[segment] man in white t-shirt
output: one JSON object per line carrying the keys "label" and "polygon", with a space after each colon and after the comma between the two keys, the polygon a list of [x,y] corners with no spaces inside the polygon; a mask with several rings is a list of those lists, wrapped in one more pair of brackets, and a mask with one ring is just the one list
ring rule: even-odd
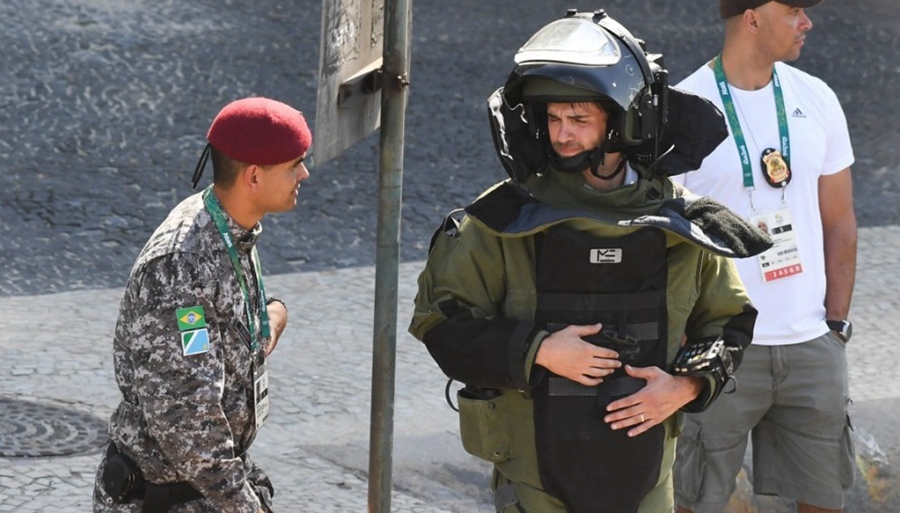
{"label": "man in white t-shirt", "polygon": [[730,137],[705,159],[700,169],[675,178],[693,192],[715,198],[769,233],[775,243],[772,249],[756,257],[736,261],[742,279],[759,314],[752,342],[736,375],[737,387],[734,394],[723,394],[707,412],[688,416],[678,448],[675,481],[678,512],[720,513],[734,491],[750,433],[752,437],[754,493],[780,496],[797,502],[800,513],[842,511],[844,494],[853,482],[853,450],[849,436],[849,397],[845,345],[852,334],[847,319],[855,276],[857,230],[853,207],[850,165],[854,159],[844,115],[835,93],[821,80],[783,63],[797,59],[812,23],[804,10],[822,0],[720,0],[721,17],[726,20],[723,52],[677,86],[710,99],[722,110],[728,121]]}

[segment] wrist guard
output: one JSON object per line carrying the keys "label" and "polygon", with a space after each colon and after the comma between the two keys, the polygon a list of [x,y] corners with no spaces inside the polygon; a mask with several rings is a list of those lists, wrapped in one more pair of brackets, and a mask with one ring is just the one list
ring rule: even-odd
{"label": "wrist guard", "polygon": [[[707,380],[707,386],[696,399],[686,404],[682,409],[687,412],[693,413],[704,411],[718,396],[722,392],[729,381],[734,382],[734,364],[730,353],[733,349],[726,346],[723,339],[719,338],[687,342],[681,349],[673,361],[671,374],[678,376],[687,376],[703,378]],[[728,393],[734,392],[734,387]]]}

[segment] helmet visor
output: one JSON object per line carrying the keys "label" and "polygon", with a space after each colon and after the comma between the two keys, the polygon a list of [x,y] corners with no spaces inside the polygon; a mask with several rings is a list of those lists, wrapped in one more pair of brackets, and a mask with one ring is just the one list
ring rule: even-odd
{"label": "helmet visor", "polygon": [[607,66],[617,64],[621,57],[621,52],[618,44],[613,37],[597,24],[582,18],[565,18],[548,24],[532,36],[520,49],[515,56],[515,63],[520,64],[539,62],[556,62],[592,66]]}

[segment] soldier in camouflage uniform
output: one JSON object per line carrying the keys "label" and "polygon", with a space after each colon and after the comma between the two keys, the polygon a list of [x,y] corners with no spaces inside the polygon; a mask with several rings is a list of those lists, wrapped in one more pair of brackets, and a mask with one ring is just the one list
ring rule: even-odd
{"label": "soldier in camouflage uniform", "polygon": [[94,493],[94,512],[235,512],[248,513],[271,512],[272,484],[264,472],[252,462],[247,452],[268,413],[268,379],[264,365],[287,321],[287,310],[282,302],[266,297],[255,244],[261,232],[260,221],[265,214],[295,208],[300,183],[310,175],[303,163],[312,138],[302,114],[285,104],[265,98],[249,98],[230,103],[214,119],[207,136],[209,141],[193,178],[195,187],[210,155],[214,166],[213,185],[179,203],[152,235],[134,265],[124,293],[114,337],[115,374],[123,399],[109,421],[110,446],[100,461]]}

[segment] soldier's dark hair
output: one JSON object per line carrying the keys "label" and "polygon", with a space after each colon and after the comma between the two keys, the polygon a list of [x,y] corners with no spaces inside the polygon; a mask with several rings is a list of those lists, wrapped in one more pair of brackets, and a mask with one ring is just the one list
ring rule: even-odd
{"label": "soldier's dark hair", "polygon": [[248,165],[247,164],[231,158],[219,151],[214,147],[210,146],[210,154],[213,165],[214,183],[226,190],[230,189],[235,183],[238,173]]}

